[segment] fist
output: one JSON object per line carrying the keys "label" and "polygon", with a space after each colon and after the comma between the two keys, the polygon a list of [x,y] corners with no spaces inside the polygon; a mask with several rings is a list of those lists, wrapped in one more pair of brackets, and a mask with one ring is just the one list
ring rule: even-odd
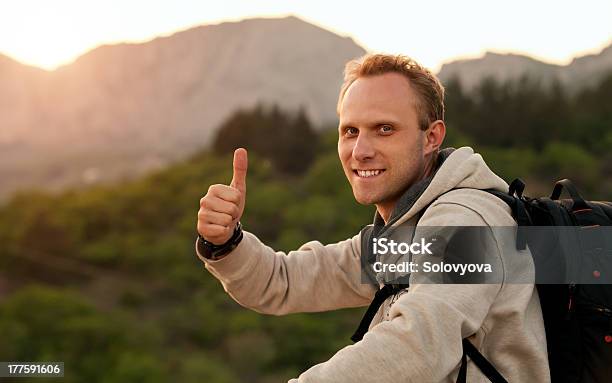
{"label": "fist", "polygon": [[240,148],[234,152],[233,165],[233,177],[230,185],[216,184],[210,186],[207,193],[200,201],[200,207],[198,215],[197,229],[200,235],[210,242],[216,245],[220,245],[228,241],[233,234],[235,228],[243,213],[244,209],[246,194],[246,177],[248,165],[247,150]]}

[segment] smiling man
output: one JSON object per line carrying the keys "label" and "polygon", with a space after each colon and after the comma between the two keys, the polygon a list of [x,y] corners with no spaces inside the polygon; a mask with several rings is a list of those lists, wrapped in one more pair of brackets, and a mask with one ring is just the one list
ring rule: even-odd
{"label": "smiling man", "polygon": [[480,369],[462,357],[464,339],[481,352],[509,382],[549,382],[545,335],[537,293],[532,283],[507,283],[514,277],[507,265],[520,262],[517,273],[533,278],[531,258],[511,259],[514,238],[495,237],[490,243],[489,255],[500,274],[499,281],[483,284],[440,284],[426,283],[410,275],[410,286],[389,291],[381,275],[363,284],[363,242],[396,228],[407,228],[413,234],[423,227],[479,226],[487,228],[516,225],[506,204],[483,190],[490,189],[507,191],[508,185],[488,168],[483,159],[470,148],[440,150],[445,135],[443,87],[429,71],[404,56],[368,55],[347,64],[344,83],[338,101],[339,127],[338,153],[346,176],[359,203],[377,206],[374,223],[350,239],[326,246],[314,240],[287,254],[275,251],[261,243],[254,234],[242,230],[239,221],[244,209],[246,193],[247,152],[239,148],[234,155],[234,176],[230,185],[213,185],[201,200],[197,227],[200,235],[196,244],[197,253],[209,271],[221,281],[226,291],[239,303],[258,312],[279,315],[297,312],[313,312],[368,305],[374,300],[354,340],[358,342],[339,350],[331,359],[307,370],[291,382],[446,382],[463,381],[474,382],[488,381]]}

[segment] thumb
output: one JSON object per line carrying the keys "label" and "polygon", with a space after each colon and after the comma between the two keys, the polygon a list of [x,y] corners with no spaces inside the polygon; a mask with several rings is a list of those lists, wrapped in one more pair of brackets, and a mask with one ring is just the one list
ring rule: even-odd
{"label": "thumb", "polygon": [[240,148],[235,150],[234,154],[233,163],[233,177],[230,186],[234,187],[244,194],[246,193],[246,178],[248,166],[248,161],[247,152],[245,148]]}

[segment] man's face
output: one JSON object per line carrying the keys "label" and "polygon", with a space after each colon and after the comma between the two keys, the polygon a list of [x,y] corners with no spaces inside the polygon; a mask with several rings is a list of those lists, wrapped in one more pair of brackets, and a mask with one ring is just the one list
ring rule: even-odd
{"label": "man's face", "polygon": [[375,204],[383,217],[388,218],[396,202],[406,189],[422,176],[425,162],[423,150],[425,136],[423,131],[419,129],[415,105],[417,96],[412,89],[408,79],[397,73],[386,74],[359,78],[349,87],[340,106],[340,113],[338,152],[345,173],[351,185],[356,200],[362,204]]}

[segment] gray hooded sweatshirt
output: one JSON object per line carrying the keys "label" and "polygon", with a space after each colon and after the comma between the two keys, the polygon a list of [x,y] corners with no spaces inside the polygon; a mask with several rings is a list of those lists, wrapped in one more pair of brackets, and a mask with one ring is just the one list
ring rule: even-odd
{"label": "gray hooded sweatshirt", "polygon": [[[513,238],[498,238],[494,256],[503,275],[498,283],[476,284],[433,284],[411,279],[410,288],[386,300],[379,310],[363,339],[340,350],[328,361],[315,365],[290,382],[371,382],[375,383],[408,382],[456,382],[462,354],[462,339],[467,337],[509,382],[550,382],[544,326],[537,292],[533,283],[505,283],[511,279],[509,265],[516,269],[516,260],[512,260]],[[244,237],[236,249],[220,260],[209,260],[198,254],[205,266],[222,284],[226,292],[241,305],[261,313],[277,315],[299,312],[316,312],[369,305],[376,291],[376,286],[362,283],[361,262],[361,233],[347,240],[327,245],[312,241],[289,253],[276,251],[260,242],[252,233],[244,232]],[[423,190],[409,191],[389,222],[389,226],[414,225],[418,227],[449,226],[480,226],[499,227],[516,225],[506,204],[483,189],[507,191],[508,185],[490,170],[480,155],[467,146],[449,153],[432,178],[416,185]],[[524,279],[534,281],[534,269],[530,257],[523,257],[518,269]],[[487,378],[468,360],[467,383],[488,382]],[[420,218],[419,213],[427,207]]]}

